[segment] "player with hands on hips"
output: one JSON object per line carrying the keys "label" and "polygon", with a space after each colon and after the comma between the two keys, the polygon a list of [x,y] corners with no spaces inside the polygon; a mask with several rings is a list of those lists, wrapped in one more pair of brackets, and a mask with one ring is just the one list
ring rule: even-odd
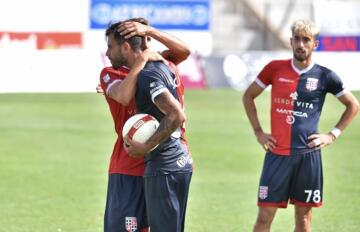
{"label": "player with hands on hips", "polygon": [[[247,89],[243,96],[243,103],[249,120],[258,141],[266,151],[258,192],[258,213],[253,232],[268,232],[278,208],[286,208],[289,202],[295,206],[295,232],[309,232],[312,218],[312,207],[321,207],[323,197],[323,173],[321,155],[321,148],[330,145],[350,123],[359,111],[359,103],[350,91],[346,90],[339,76],[331,70],[315,63],[312,58],[312,54],[319,44],[318,36],[319,32],[314,24],[305,20],[296,20],[291,27],[292,36],[290,40],[293,54],[293,59],[283,60],[273,60],[264,67],[255,80]],[[323,105],[327,93],[334,95],[343,105],[345,109],[335,126],[329,133],[322,134],[318,132],[318,126]],[[271,134],[263,132],[257,113],[255,99],[271,84]]]}

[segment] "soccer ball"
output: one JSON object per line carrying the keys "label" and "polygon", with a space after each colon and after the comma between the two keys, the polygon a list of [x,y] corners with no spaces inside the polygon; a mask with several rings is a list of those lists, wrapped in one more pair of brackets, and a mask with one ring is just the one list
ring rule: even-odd
{"label": "soccer ball", "polygon": [[123,139],[127,136],[131,139],[135,141],[140,143],[144,143],[154,134],[157,129],[159,125],[159,122],[152,116],[148,114],[140,113],[142,114],[136,114],[129,118],[125,123],[122,132]]}

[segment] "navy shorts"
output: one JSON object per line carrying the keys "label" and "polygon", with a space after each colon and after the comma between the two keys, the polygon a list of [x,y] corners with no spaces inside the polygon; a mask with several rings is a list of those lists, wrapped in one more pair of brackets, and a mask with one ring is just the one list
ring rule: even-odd
{"label": "navy shorts", "polygon": [[258,206],[268,206],[286,208],[289,200],[291,204],[302,206],[318,207],[322,205],[323,191],[323,177],[321,155],[320,149],[303,154],[286,156],[280,155],[276,155],[270,152],[266,154],[260,181],[258,193]]}
{"label": "navy shorts", "polygon": [[143,229],[148,227],[146,215],[146,209],[144,191],[144,184],[142,176],[133,176],[121,174],[109,174],[107,198],[104,220],[104,232],[136,232],[147,231]]}
{"label": "navy shorts", "polygon": [[145,183],[145,191],[147,206],[147,210],[148,220],[151,232],[184,232],[185,215],[187,203],[189,189],[192,173],[189,173],[175,173],[153,176],[148,176],[144,177]]}

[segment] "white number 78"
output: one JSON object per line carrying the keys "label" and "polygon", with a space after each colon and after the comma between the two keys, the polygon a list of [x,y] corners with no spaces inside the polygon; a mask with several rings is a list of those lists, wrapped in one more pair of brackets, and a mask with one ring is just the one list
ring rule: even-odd
{"label": "white number 78", "polygon": [[308,190],[303,191],[307,194],[307,197],[306,202],[310,202],[310,201],[312,197],[312,201],[315,203],[319,203],[321,201],[321,197],[320,190],[314,190],[316,191]]}

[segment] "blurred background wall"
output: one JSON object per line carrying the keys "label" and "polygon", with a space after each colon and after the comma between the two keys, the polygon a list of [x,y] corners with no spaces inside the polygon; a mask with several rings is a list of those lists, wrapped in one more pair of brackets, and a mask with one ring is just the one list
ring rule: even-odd
{"label": "blurred background wall", "polygon": [[[60,1],[48,0],[0,0],[0,93],[17,92],[91,92],[95,90],[101,68],[109,64],[105,56],[106,46],[104,32],[109,22],[134,17],[145,17],[155,27],[173,34],[188,43],[193,51],[192,56],[179,66],[187,88],[233,88],[242,90],[251,82],[266,63],[273,59],[291,58],[291,52],[289,48],[290,26],[295,19],[311,19],[319,25],[321,32],[320,41],[321,45],[315,55],[317,63],[330,67],[339,74],[350,89],[360,90],[360,82],[356,68],[360,61],[360,0],[200,0],[76,0],[64,0]],[[165,48],[159,44],[154,42],[152,50],[161,50]]]}

